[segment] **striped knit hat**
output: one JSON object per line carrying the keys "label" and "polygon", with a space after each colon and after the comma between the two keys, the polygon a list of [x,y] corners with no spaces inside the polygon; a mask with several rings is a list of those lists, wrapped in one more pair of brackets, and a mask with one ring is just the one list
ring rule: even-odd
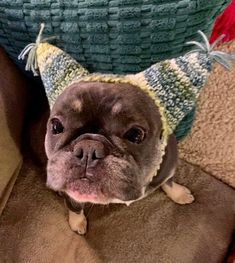
{"label": "striped knit hat", "polygon": [[218,62],[228,69],[230,68],[230,61],[235,61],[235,56],[230,55],[219,51],[213,51],[214,46],[223,38],[223,35],[210,45],[206,36],[200,30],[199,33],[203,39],[203,44],[193,41],[186,43],[196,45],[197,49],[191,51],[183,56],[173,59],[162,61],[139,73],[134,75],[125,75],[125,76],[106,74],[91,74],[85,69],[75,60],[59,48],[47,43],[48,39],[41,39],[44,24],[42,24],[40,31],[35,43],[27,45],[18,57],[22,60],[28,54],[26,70],[32,70],[35,75],[40,74],[46,90],[51,107],[57,98],[63,91],[67,87],[73,83],[81,81],[96,81],[112,83],[129,83],[140,88],[146,92],[152,97],[160,111],[163,124],[164,135],[165,139],[172,133],[177,125],[191,110],[194,106],[200,93],[201,89],[204,85],[211,70],[214,61]]}

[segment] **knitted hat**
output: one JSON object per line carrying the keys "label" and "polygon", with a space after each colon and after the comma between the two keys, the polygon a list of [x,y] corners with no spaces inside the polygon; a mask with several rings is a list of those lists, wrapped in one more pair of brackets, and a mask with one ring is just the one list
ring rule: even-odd
{"label": "knitted hat", "polygon": [[35,43],[27,45],[18,58],[23,59],[28,54],[26,70],[32,70],[35,76],[39,70],[50,104],[52,107],[57,97],[63,92],[63,90],[73,83],[81,81],[95,81],[111,83],[130,83],[136,88],[140,88],[149,94],[155,102],[160,112],[163,125],[162,149],[164,149],[169,135],[173,132],[179,122],[192,110],[212,68],[213,61],[216,61],[228,69],[230,68],[230,61],[235,61],[235,57],[219,51],[213,51],[214,46],[224,37],[219,37],[211,46],[206,36],[200,31],[199,32],[203,39],[204,44],[193,41],[186,43],[196,45],[197,49],[190,51],[186,55],[173,59],[162,61],[137,74],[124,76],[107,74],[90,74],[76,61],[60,49],[45,42],[49,39],[41,39],[44,24],[42,24],[40,31]]}

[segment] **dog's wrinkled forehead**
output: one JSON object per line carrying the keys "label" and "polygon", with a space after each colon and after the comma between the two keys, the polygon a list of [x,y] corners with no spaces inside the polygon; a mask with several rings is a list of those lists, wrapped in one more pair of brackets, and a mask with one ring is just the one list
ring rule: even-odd
{"label": "dog's wrinkled forehead", "polygon": [[[83,115],[85,120],[94,119],[94,117],[103,116],[107,116],[110,118],[119,118],[120,122],[124,121],[139,122],[151,126],[151,123],[147,123],[150,119],[154,119],[160,126],[160,119],[159,114],[153,101],[150,97],[137,87],[135,87],[129,84],[117,84],[97,82],[79,82],[68,87],[57,99],[52,109],[51,116],[70,114],[68,116],[74,115],[74,118],[79,117],[80,122]],[[149,112],[152,116],[149,116]]]}

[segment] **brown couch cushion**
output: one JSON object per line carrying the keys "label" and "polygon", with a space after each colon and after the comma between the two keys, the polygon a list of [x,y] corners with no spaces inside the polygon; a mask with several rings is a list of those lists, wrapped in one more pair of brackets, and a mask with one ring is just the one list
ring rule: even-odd
{"label": "brown couch cushion", "polygon": [[26,93],[26,82],[22,75],[6,54],[2,48],[0,48],[0,129],[1,133],[0,140],[0,215],[8,198],[22,163],[22,157],[20,152],[21,144],[21,138],[27,98]]}

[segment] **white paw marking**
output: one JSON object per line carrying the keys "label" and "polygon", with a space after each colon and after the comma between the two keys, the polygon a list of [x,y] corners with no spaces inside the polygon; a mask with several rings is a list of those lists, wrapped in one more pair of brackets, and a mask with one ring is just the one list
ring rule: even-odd
{"label": "white paw marking", "polygon": [[73,212],[69,210],[69,223],[70,227],[73,231],[79,233],[77,234],[84,235],[86,233],[87,229],[87,221],[85,216],[83,210],[78,214]]}
{"label": "white paw marking", "polygon": [[167,195],[168,197],[176,203],[181,204],[189,204],[193,202],[194,201],[194,197],[191,193],[189,189],[184,186],[181,185],[174,182],[172,182],[172,186],[170,186],[166,184],[162,185],[163,192],[164,191]]}

